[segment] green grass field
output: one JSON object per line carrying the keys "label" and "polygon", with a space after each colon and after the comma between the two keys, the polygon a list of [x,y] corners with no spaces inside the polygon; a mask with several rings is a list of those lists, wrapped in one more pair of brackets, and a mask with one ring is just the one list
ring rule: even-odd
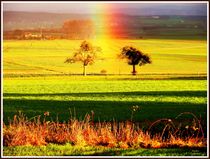
{"label": "green grass field", "polygon": [[4,149],[4,155],[7,156],[142,156],[193,156],[205,156],[207,155],[206,150],[206,148],[197,149],[179,148],[158,149],[132,149],[134,148],[126,149],[115,148],[97,147],[89,147],[91,146],[83,147],[73,146],[70,144],[62,145],[50,144],[46,146],[35,147],[37,146],[28,146],[8,147]]}
{"label": "green grass field", "polygon": [[140,106],[140,111],[135,116],[135,120],[139,121],[150,120],[154,120],[165,117],[174,118],[181,112],[189,111],[206,118],[207,91],[206,93],[207,85],[206,80],[107,80],[102,78],[101,80],[91,80],[85,77],[80,77],[76,80],[73,80],[77,77],[68,77],[64,78],[62,77],[52,78],[54,77],[32,78],[13,78],[4,80],[4,119],[6,122],[9,116],[11,119],[16,112],[21,111],[30,117],[43,114],[44,112],[49,111],[51,115],[50,115],[55,121],[57,114],[60,120],[66,120],[67,121],[70,116],[70,110],[73,112],[75,108],[77,117],[83,118],[86,113],[90,113],[91,109],[95,112],[96,118],[95,120],[124,120],[130,119],[131,113],[131,106],[136,105]]}
{"label": "green grass field", "polygon": [[[69,76],[69,74],[82,74],[82,66],[80,63],[70,64],[64,64],[65,58],[71,55],[74,49],[78,48],[81,41],[60,40],[44,41],[4,41],[3,66],[3,119],[6,124],[14,115],[21,111],[29,118],[39,115],[43,116],[44,112],[49,111],[50,115],[46,120],[52,120],[67,121],[72,114],[78,118],[83,119],[86,113],[95,112],[95,121],[123,121],[131,119],[131,107],[135,105],[139,106],[140,110],[134,114],[133,120],[138,122],[149,123],[161,118],[174,118],[182,112],[191,112],[202,119],[202,124],[206,134],[207,110],[207,42],[195,40],[124,40],[102,41],[93,41],[94,44],[102,47],[103,51],[96,63],[87,67],[87,73],[92,75],[86,77],[73,75]],[[126,150],[91,148],[87,147],[80,150],[73,148],[67,151],[65,145],[49,145],[45,147],[4,147],[4,155],[111,155],[152,155],[156,156],[160,155],[164,156],[189,155],[206,155],[206,150],[180,149],[154,149]],[[132,45],[151,55],[153,63],[142,67],[137,67],[138,75],[134,77],[129,75],[132,68],[124,61],[120,61],[116,57],[120,50],[124,45]],[[100,74],[101,69],[105,69],[109,75],[103,76],[92,76],[95,74]],[[58,153],[52,152],[58,150]]]}

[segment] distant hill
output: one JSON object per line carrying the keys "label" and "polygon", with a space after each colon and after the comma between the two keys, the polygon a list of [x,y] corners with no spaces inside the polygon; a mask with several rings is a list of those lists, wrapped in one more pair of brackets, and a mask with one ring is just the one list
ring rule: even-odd
{"label": "distant hill", "polygon": [[[98,14],[75,14],[67,13],[63,14],[59,13],[32,12],[31,12],[23,12],[3,11],[3,26],[4,31],[14,30],[18,29],[22,30],[29,29],[33,29],[46,28],[50,29],[61,28],[65,20],[69,20],[94,19],[95,25],[97,25],[97,33],[103,32],[103,27],[106,26],[112,31],[112,35],[116,35],[116,38],[179,38],[183,38],[192,39],[197,38],[206,39],[207,31],[207,16],[199,15],[165,15],[131,15],[131,10],[129,14],[115,13],[110,13],[106,16],[110,17],[104,26],[104,23],[101,17],[105,17]],[[132,11],[135,12],[135,10]]]}
{"label": "distant hill", "polygon": [[[4,11],[3,14],[3,21],[4,31],[8,30],[21,29],[34,29],[42,27],[43,28],[60,28],[65,20],[85,19],[89,19],[94,18],[94,17],[100,21],[100,15],[83,14],[61,13],[57,13],[35,12],[26,12],[8,11]],[[125,9],[121,8],[115,11],[119,13],[108,13],[111,15],[107,15],[118,21],[131,21],[129,20],[135,21],[142,17],[146,17],[145,16],[149,18],[153,15],[157,16],[159,15],[154,13],[164,14],[161,16],[164,17],[168,17],[165,14],[169,14],[170,8],[170,7],[166,9],[160,10],[155,10],[157,9],[150,7],[152,8],[143,8],[143,10],[133,9],[132,10],[128,9],[127,8],[127,13],[129,13],[129,15],[125,14],[120,14],[121,10],[126,11]],[[203,11],[197,10],[193,10],[190,12],[186,12],[189,10],[184,10],[180,8],[179,8],[175,10],[177,11],[182,10],[182,14],[185,15],[185,12],[188,16],[190,14],[197,13],[198,17],[202,17],[201,20],[206,20],[204,15],[205,15],[205,10]],[[139,14],[141,14],[142,13],[141,17]]]}
{"label": "distant hill", "polygon": [[54,13],[36,12],[23,12],[9,11],[5,11],[4,10],[3,15],[4,30],[24,29],[33,29],[41,27],[48,28],[57,28],[61,27],[64,21],[68,19],[86,19],[90,17],[90,15],[80,14],[66,14]]}
{"label": "distant hill", "polygon": [[155,15],[163,16],[164,15],[169,16],[173,15],[186,16],[206,16],[207,14],[207,5],[203,3],[199,4],[179,4],[173,3],[175,4],[163,4],[159,3],[161,4],[158,4],[142,5],[135,8],[120,8],[115,12],[122,13],[129,13],[129,15],[140,15],[144,16]]}

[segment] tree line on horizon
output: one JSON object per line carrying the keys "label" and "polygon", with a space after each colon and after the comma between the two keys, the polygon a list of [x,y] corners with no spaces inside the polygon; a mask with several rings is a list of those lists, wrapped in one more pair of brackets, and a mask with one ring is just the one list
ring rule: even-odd
{"label": "tree line on horizon", "polygon": [[34,29],[18,29],[10,31],[4,31],[3,34],[4,34],[3,38],[6,39],[26,40],[40,40],[44,39],[48,40],[59,39],[75,39],[81,40],[93,38],[95,35],[95,27],[93,21],[89,19],[86,19],[82,20],[65,20],[61,28],[56,28],[58,29],[52,28],[42,28],[42,27]]}

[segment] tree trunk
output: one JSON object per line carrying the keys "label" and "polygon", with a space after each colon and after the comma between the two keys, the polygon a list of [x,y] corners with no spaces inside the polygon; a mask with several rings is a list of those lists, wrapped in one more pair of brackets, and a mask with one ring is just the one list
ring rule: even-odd
{"label": "tree trunk", "polygon": [[133,68],[132,75],[136,75],[136,73],[137,73],[135,69],[135,65],[133,65]]}
{"label": "tree trunk", "polygon": [[83,76],[86,76],[86,65],[83,65]]}

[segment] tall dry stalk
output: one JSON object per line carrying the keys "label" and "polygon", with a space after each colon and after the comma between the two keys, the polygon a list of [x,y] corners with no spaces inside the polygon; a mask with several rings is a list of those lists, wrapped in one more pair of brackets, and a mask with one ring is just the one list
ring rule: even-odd
{"label": "tall dry stalk", "polygon": [[[142,147],[147,148],[151,148],[174,147],[172,146],[181,147],[187,146],[190,147],[206,147],[206,140],[204,137],[202,128],[199,120],[196,119],[198,127],[199,132],[195,131],[195,133],[202,134],[201,136],[197,135],[179,136],[182,130],[176,127],[176,126],[171,119],[161,119],[156,121],[152,123],[148,131],[144,132],[139,125],[134,122],[130,121],[120,122],[102,122],[94,123],[93,120],[94,115],[93,111],[91,115],[87,114],[84,119],[80,121],[75,118],[71,118],[67,123],[51,122],[45,120],[45,116],[50,114],[45,112],[43,121],[40,120],[40,116],[37,116],[32,119],[27,119],[23,114],[15,115],[12,121],[7,125],[3,124],[3,142],[4,146],[32,145],[40,146],[41,145],[45,145],[49,143],[53,143],[60,144],[70,143],[73,145],[78,145],[83,146],[87,145],[96,146],[100,145],[104,146],[113,147],[127,148],[132,147],[138,148]],[[151,128],[161,122],[165,122],[165,126],[161,133],[151,135]],[[167,140],[163,140],[163,136],[167,131]]]}

